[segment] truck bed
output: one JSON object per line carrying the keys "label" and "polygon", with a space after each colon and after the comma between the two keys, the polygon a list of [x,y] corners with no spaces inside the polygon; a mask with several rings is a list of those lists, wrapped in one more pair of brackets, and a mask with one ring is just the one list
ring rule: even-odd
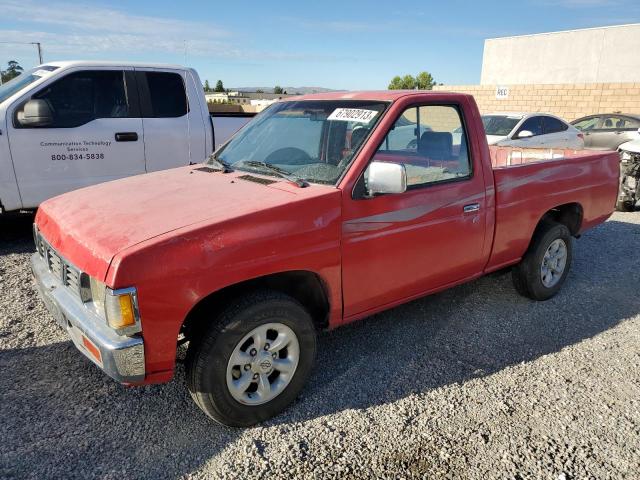
{"label": "truck bed", "polygon": [[524,149],[501,147],[490,147],[490,152],[495,184],[495,230],[492,254],[486,270],[491,271],[516,262],[524,255],[536,225],[544,213],[560,205],[575,204],[582,214],[582,222],[573,234],[578,235],[585,230],[609,217],[616,202],[619,173],[619,158],[617,152],[608,152],[585,150],[537,149]]}

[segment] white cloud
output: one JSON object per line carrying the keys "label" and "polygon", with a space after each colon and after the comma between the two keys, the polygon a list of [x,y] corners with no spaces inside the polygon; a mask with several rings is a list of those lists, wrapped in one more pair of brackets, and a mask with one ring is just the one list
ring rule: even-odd
{"label": "white cloud", "polygon": [[278,51],[261,51],[240,46],[231,32],[210,23],[142,15],[133,15],[117,9],[91,6],[85,4],[65,2],[36,3],[30,0],[0,0],[0,10],[5,20],[10,19],[12,25],[10,29],[0,29],[0,38],[5,42],[41,42],[47,59],[59,56],[80,58],[84,55],[93,56],[153,53],[183,55],[186,46],[188,56],[197,56],[226,59],[292,61],[327,61],[350,60],[340,57]]}

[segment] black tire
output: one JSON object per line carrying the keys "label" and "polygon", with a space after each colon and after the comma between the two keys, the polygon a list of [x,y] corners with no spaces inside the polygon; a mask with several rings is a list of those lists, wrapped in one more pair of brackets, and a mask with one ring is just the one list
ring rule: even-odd
{"label": "black tire", "polygon": [[634,202],[630,201],[617,201],[616,204],[616,209],[617,211],[626,212],[631,212],[635,210],[635,207]]}
{"label": "black tire", "polygon": [[[215,421],[223,425],[237,427],[247,427],[263,421],[276,415],[294,401],[306,382],[312,370],[316,352],[316,332],[312,318],[304,307],[294,299],[278,292],[265,290],[254,292],[239,299],[223,311],[199,337],[191,340],[185,362],[187,386],[193,399],[200,409]],[[239,342],[250,332],[261,325],[276,321],[289,327],[296,335],[299,345],[299,361],[291,380],[281,393],[270,401],[259,405],[244,405],[234,398],[228,388],[226,378],[229,359]]]}
{"label": "black tire", "polygon": [[[552,221],[545,221],[536,229],[530,245],[521,262],[512,269],[512,277],[513,283],[518,293],[533,300],[544,301],[556,295],[561,288],[565,281],[571,266],[573,245],[571,234],[566,226]],[[549,287],[544,285],[541,274],[541,267],[545,254],[551,243],[558,239],[563,240],[567,249],[565,267],[559,279],[554,285]]]}

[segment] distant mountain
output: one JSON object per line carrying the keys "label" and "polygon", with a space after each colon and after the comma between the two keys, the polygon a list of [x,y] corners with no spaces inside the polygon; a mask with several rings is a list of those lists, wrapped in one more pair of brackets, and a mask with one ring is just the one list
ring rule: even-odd
{"label": "distant mountain", "polygon": [[[336,91],[337,90],[320,87],[300,87],[282,86],[283,90],[289,94],[293,94],[297,93],[302,94],[321,93],[325,92]],[[265,93],[273,93],[273,87],[237,87],[228,89],[231,91],[252,92],[256,92],[257,90],[261,90]]]}

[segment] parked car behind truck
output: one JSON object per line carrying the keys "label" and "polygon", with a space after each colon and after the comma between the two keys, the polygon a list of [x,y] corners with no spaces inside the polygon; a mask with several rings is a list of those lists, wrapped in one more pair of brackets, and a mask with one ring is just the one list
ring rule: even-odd
{"label": "parked car behind truck", "polygon": [[621,163],[620,188],[616,208],[621,211],[633,211],[640,201],[640,138],[620,145],[618,149],[620,156]]}
{"label": "parked car behind truck", "polygon": [[[537,301],[555,296],[568,276],[575,237],[610,217],[616,198],[619,174],[617,153],[566,151],[563,158],[544,161],[519,157],[519,165],[503,163],[504,149],[488,148],[480,114],[472,96],[454,93],[389,91],[332,93],[305,96],[275,104],[250,123],[204,165],[188,166],[111,182],[67,194],[42,203],[33,228],[38,252],[32,256],[32,268],[45,304],[82,353],[117,381],[132,385],[167,382],[174,374],[177,344],[187,341],[186,383],[196,404],[209,416],[224,425],[247,426],[274,416],[295,399],[309,376],[316,353],[316,331],[336,327],[509,266],[518,292]],[[406,138],[406,127],[411,123],[414,138]]]}
{"label": "parked car behind truck", "polygon": [[538,113],[490,113],[482,116],[483,123],[489,145],[528,148],[580,149],[584,148],[583,134],[578,130],[560,118],[550,114]]}
{"label": "parked car behind truck", "polygon": [[640,138],[640,115],[628,114],[601,114],[591,115],[574,120],[571,124],[582,132],[584,135],[585,148],[614,151],[623,143]]}
{"label": "parked car behind truck", "polygon": [[[195,70],[177,66],[105,62],[55,62],[33,68],[0,87],[0,211],[35,208],[47,198],[82,187],[123,177],[204,161],[214,149],[212,125],[200,80]],[[220,134],[214,141],[223,144],[231,132],[227,131],[223,138]]]}

